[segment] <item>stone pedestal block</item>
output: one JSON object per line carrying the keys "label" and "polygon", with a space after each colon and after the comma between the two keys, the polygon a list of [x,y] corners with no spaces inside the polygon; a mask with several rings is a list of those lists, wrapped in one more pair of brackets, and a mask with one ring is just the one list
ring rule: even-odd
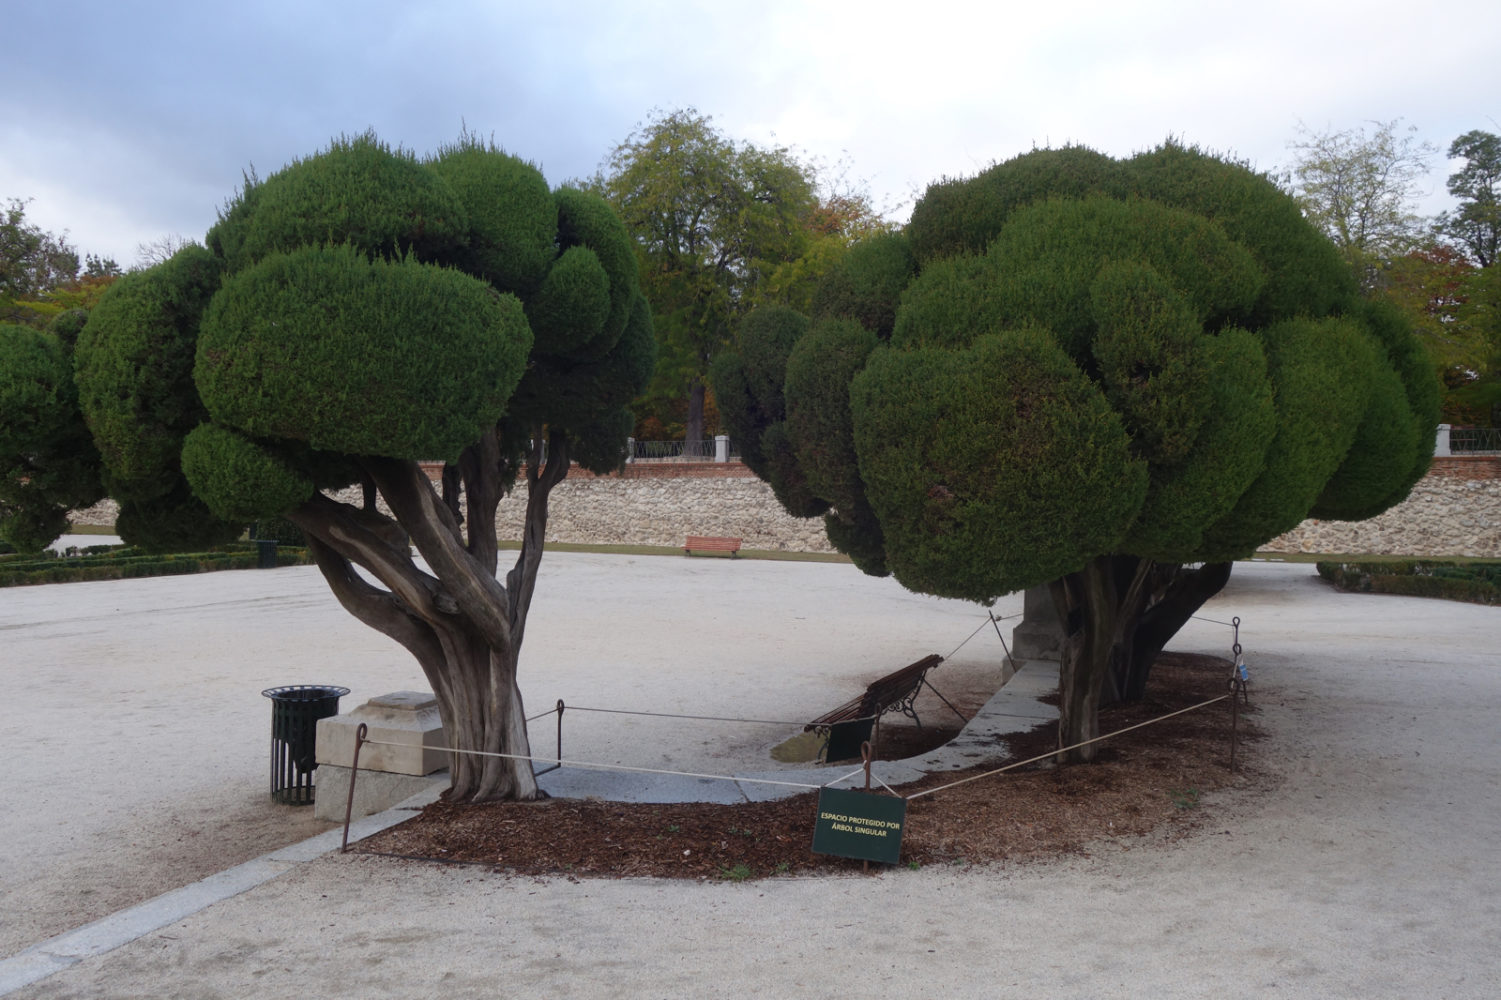
{"label": "stone pedestal block", "polygon": [[316,737],[316,758],[320,767],[329,764],[348,768],[352,762],[358,727],[363,722],[367,727],[367,740],[399,745],[365,745],[360,752],[359,769],[407,775],[424,775],[448,767],[449,761],[436,699],[430,693],[401,691],[374,698],[350,713],[319,720]]}
{"label": "stone pedestal block", "polygon": [[1013,629],[1012,656],[1019,660],[1059,660],[1062,641],[1062,629],[1055,613],[1050,592],[1045,585],[1028,589],[1024,593],[1024,612],[1022,622]]}
{"label": "stone pedestal block", "polygon": [[[386,810],[419,793],[435,787],[440,789],[449,785],[449,776],[446,770],[430,776],[421,776],[364,770],[364,754],[371,748],[364,748],[361,755],[361,767],[355,789],[351,818],[356,819]],[[317,770],[317,795],[314,801],[314,814],[317,819],[342,823],[348,802],[351,768],[322,763]]]}
{"label": "stone pedestal block", "polygon": [[317,723],[316,747],[318,794],[315,799],[316,818],[342,822],[348,798],[351,768],[359,724],[366,724],[368,741],[361,749],[352,814],[354,819],[383,810],[447,779],[446,774],[432,779],[424,776],[446,769],[450,762],[436,700],[431,693],[402,691],[376,697],[347,714],[322,719]]}

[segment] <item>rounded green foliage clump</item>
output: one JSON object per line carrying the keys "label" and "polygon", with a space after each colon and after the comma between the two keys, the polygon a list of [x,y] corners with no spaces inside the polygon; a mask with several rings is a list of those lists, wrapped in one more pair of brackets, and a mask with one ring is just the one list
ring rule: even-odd
{"label": "rounded green foliage clump", "polygon": [[98,458],[80,414],[68,346],[55,335],[19,325],[0,325],[0,536],[19,551],[40,551],[66,529],[69,509],[90,505],[103,497]]}
{"label": "rounded green foliage clump", "polygon": [[538,349],[542,353],[567,356],[599,338],[611,311],[610,279],[593,251],[582,245],[566,249],[548,272],[537,293],[528,304],[527,311]]}
{"label": "rounded green foliage clump", "polygon": [[865,506],[863,488],[859,477],[850,400],[850,384],[878,343],[877,335],[853,320],[820,322],[796,344],[786,360],[786,421],[798,461],[805,470],[810,489],[850,518]]}
{"label": "rounded green foliage clump", "polygon": [[210,424],[203,424],[188,435],[182,449],[183,473],[194,494],[203,501],[214,515],[226,521],[250,521],[283,514],[314,494],[314,485],[273,451],[233,431]]}
{"label": "rounded green foliage clump", "polygon": [[238,538],[245,528],[244,522],[223,520],[214,516],[202,500],[192,494],[185,481],[180,481],[174,489],[165,495],[145,500],[134,500],[121,503],[115,529],[124,542],[154,552],[191,552],[226,544]]}
{"label": "rounded green foliage clump", "polygon": [[931,261],[963,253],[981,254],[1017,210],[1029,204],[1051,198],[1079,199],[1092,194],[1120,195],[1123,182],[1120,164],[1105,155],[1081,146],[1068,146],[1058,149],[1037,149],[996,165],[969,179],[947,179],[930,186],[914,208],[906,233],[917,261],[925,268]]}
{"label": "rounded green foliage clump", "polygon": [[814,315],[819,317],[854,320],[883,339],[891,337],[901,294],[916,273],[916,262],[908,239],[901,232],[886,232],[877,234],[856,244],[834,266],[815,289],[812,306]]}
{"label": "rounded green foliage clump", "polygon": [[500,289],[526,297],[540,285],[556,253],[558,209],[544,176],[534,165],[467,137],[441,151],[428,163],[433,172],[447,182],[467,214],[467,241],[450,254],[462,270],[486,279]]}
{"label": "rounded green foliage clump", "polygon": [[89,318],[88,310],[80,308],[66,310],[54,317],[47,327],[48,332],[56,336],[70,355],[74,348],[83,329]]}
{"label": "rounded green foliage clump", "polygon": [[409,153],[391,149],[370,133],[336,140],[324,151],[291,164],[259,184],[250,181],[239,205],[230,206],[208,241],[221,251],[231,272],[239,270],[268,255],[309,245],[350,244],[369,255],[394,256],[410,252],[423,259],[439,259],[456,251],[466,240],[469,219],[459,198],[438,173],[428,169]]}
{"label": "rounded green foliage clump", "polygon": [[397,261],[371,260],[352,246],[307,248],[273,256],[229,278],[204,317],[193,378],[214,421],[257,438],[286,438],[321,450],[402,458],[452,460],[499,419],[524,367],[533,340],[519,301],[468,275],[405,258]]}
{"label": "rounded green foliage clump", "polygon": [[613,347],[625,326],[635,297],[640,290],[634,246],[624,224],[605,200],[596,195],[566,186],[555,192],[558,222],[557,245],[564,250],[573,247],[585,247],[592,251],[609,280],[610,310],[599,334],[583,345],[581,351],[598,357]]}
{"label": "rounded green foliage clump", "polygon": [[1163,562],[1197,562],[1205,530],[1226,515],[1264,468],[1265,455],[1277,428],[1272,384],[1268,378],[1266,356],[1259,338],[1244,329],[1229,328],[1212,337],[1197,338],[1193,347],[1195,369],[1207,374],[1201,424],[1191,446],[1173,462],[1154,461],[1150,465],[1150,485],[1141,515],[1121,545],[1121,551]]}
{"label": "rounded green foliage clump", "polygon": [[77,394],[71,375],[72,361],[62,342],[54,335],[21,325],[0,324],[0,462],[7,462],[66,432],[77,420]]}
{"label": "rounded green foliage clump", "polygon": [[788,307],[773,306],[759,309],[746,318],[741,328],[741,352],[750,389],[763,418],[769,422],[781,420],[786,411],[783,389],[788,359],[793,348],[808,330],[809,320]]}
{"label": "rounded green foliage clump", "polygon": [[1138,515],[1147,487],[1147,465],[1131,455],[1129,436],[1099,390],[1044,331],[1014,331],[980,338],[966,349],[881,350],[851,384],[856,447],[870,502],[883,527],[888,565],[903,585],[921,592],[983,601],[1047,581],[1080,568],[1094,553],[1111,551]]}
{"label": "rounded green foliage clump", "polygon": [[783,389],[790,352],[808,328],[808,321],[794,310],[781,306],[756,309],[741,326],[741,352],[720,354],[711,369],[710,380],[723,413],[730,415],[726,425],[732,437],[741,443],[741,460],[769,484],[780,503],[795,516],[812,516],[828,511],[829,501],[810,492],[805,469],[796,458],[794,439],[788,433]]}
{"label": "rounded green foliage clump", "polygon": [[1122,166],[1131,190],[1141,196],[1189,211],[1215,222],[1233,240],[1252,254],[1266,278],[1254,300],[1232,319],[1253,327],[1298,316],[1324,316],[1351,306],[1357,297],[1357,287],[1350,269],[1331,242],[1307,222],[1294,199],[1263,174],[1192,148],[1171,142],[1125,161]]}
{"label": "rounded green foliage clump", "polygon": [[1091,309],[1096,328],[1091,348],[1101,386],[1132,437],[1134,451],[1154,464],[1169,465],[1182,461],[1193,445],[1207,410],[1209,373],[1194,349],[1201,337],[1201,326],[1185,298],[1151,266],[1133,262],[1106,263],[1090,287]]}
{"label": "rounded green foliage clump", "polygon": [[895,317],[890,342],[898,347],[937,346],[963,347],[978,337],[1005,329],[1009,318],[1005,305],[996,292],[992,269],[985,257],[961,254],[931,263],[905,290]]}
{"label": "rounded green foliage clump", "polygon": [[1360,326],[1348,319],[1291,320],[1260,331],[1267,355],[1269,376],[1275,391],[1276,431],[1265,453],[1265,468],[1239,499],[1232,511],[1205,532],[1204,544],[1208,561],[1221,561],[1249,556],[1259,545],[1297,526],[1309,513],[1319,495],[1349,451],[1365,415],[1378,365],[1377,348]]}
{"label": "rounded green foliage clump", "polygon": [[994,273],[992,293],[1004,318],[1012,325],[1040,324],[1051,330],[1066,351],[1079,362],[1088,358],[1097,323],[1090,291],[1100,271],[1108,262],[1133,261],[1152,268],[1184,299],[1196,323],[1212,329],[1248,309],[1261,285],[1261,271],[1248,251],[1232,242],[1219,227],[1198,215],[1150,202],[1097,197],[1084,200],[1052,200],[1019,210],[993,242],[986,258]]}
{"label": "rounded green foliage clump", "polygon": [[222,263],[204,248],[190,245],[159,266],[125,275],[110,285],[92,312],[74,350],[80,406],[108,472],[110,492],[117,500],[146,499],[166,494],[180,482],[178,455],[183,437],[206,416],[192,383],[193,360],[201,317],[222,279]]}
{"label": "rounded green foliage clump", "polygon": [[[1380,300],[1361,300],[1354,312],[1384,351],[1387,360],[1401,381],[1417,438],[1415,448],[1407,454],[1409,464],[1400,484],[1385,501],[1384,510],[1400,501],[1425,474],[1431,462],[1436,441],[1434,430],[1440,418],[1442,403],[1442,384],[1432,360],[1422,342],[1412,334],[1411,326],[1395,306]],[[1388,460],[1400,463],[1402,455],[1393,453]]]}
{"label": "rounded green foliage clump", "polygon": [[1379,514],[1406,495],[1410,488],[1411,456],[1419,450],[1419,429],[1409,406],[1402,382],[1394,369],[1377,363],[1373,367],[1369,401],[1346,458],[1325,485],[1310,513],[1312,517],[1341,520],[1362,520]]}

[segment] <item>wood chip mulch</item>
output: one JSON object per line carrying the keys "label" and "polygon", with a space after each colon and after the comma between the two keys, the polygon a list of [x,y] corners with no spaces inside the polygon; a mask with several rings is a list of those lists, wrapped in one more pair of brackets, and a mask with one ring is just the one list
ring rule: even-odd
{"label": "wood chip mulch", "polygon": [[[1227,700],[1117,737],[1104,743],[1094,763],[1057,767],[1050,760],[925,796],[909,803],[900,862],[911,867],[1031,859],[1085,851],[1094,843],[1114,838],[1125,847],[1146,834],[1173,839],[1199,828],[1210,811],[1202,797],[1222,789],[1250,789],[1266,777],[1257,769],[1255,692],[1250,706],[1240,708],[1237,774],[1229,772],[1230,708]],[[560,799],[531,803],[433,804],[407,822],[358,843],[351,851],[485,866],[510,873],[738,880],[781,875],[858,871],[862,862],[811,854],[816,793],[776,801],[727,805],[703,803],[649,804]],[[1102,710],[1099,730],[1108,733],[1223,694],[1231,665],[1222,658],[1165,652],[1153,669],[1146,701]],[[1057,746],[1055,724],[1007,739],[994,760],[974,769],[937,774],[896,789],[905,795],[1039,755]]]}

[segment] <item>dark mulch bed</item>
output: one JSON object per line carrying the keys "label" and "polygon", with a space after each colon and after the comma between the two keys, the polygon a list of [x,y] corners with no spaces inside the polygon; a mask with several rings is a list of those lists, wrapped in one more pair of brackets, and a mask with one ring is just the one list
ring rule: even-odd
{"label": "dark mulch bed", "polygon": [[[901,857],[907,866],[1027,859],[1080,851],[1100,838],[1135,838],[1148,833],[1180,837],[1204,822],[1201,796],[1219,789],[1255,783],[1255,705],[1241,710],[1237,774],[1229,772],[1230,707],[1222,702],[1110,739],[1090,765],[1056,766],[1049,760],[926,796],[909,803]],[[354,851],[485,865],[513,873],[737,879],[785,874],[859,870],[861,862],[810,854],[817,795],[810,793],[774,802],[734,804],[639,804],[557,799],[534,803],[433,804],[409,821],[357,844]],[[1101,713],[1101,732],[1108,733],[1225,693],[1230,663],[1217,657],[1167,653],[1154,666],[1148,699],[1138,704],[1114,707]],[[1046,753],[1056,746],[1056,727],[1050,724],[1008,740],[996,759],[977,769],[934,775],[898,789],[905,795]],[[890,737],[915,746],[921,735],[897,732]]]}

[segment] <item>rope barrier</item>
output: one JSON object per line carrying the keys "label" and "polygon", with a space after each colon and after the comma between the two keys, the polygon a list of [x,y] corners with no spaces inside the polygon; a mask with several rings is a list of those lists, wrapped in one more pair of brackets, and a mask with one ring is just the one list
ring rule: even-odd
{"label": "rope barrier", "polygon": [[1200,703],[1069,746],[1059,748],[1023,761],[1015,762],[994,770],[905,796],[909,801],[1012,770],[1057,756],[1057,755],[1163,721],[1169,718],[1205,707],[1232,697],[1228,694],[1218,696]]}
{"label": "rope barrier", "polygon": [[[863,774],[863,768],[822,784],[778,780],[639,767],[549,758],[538,758],[534,756],[452,748],[434,748],[446,752],[476,756],[549,763],[565,766],[597,770],[667,775],[802,788],[816,790],[830,786],[858,774]],[[366,738],[362,744],[410,748],[410,744],[374,740]]]}
{"label": "rope barrier", "polygon": [[[992,615],[988,616],[986,622],[979,626],[949,654],[943,659],[947,660],[950,659],[983,629],[986,624],[996,623],[1021,616],[1024,612],[1002,617],[996,617]],[[1002,641],[1004,647],[1004,638]]]}

